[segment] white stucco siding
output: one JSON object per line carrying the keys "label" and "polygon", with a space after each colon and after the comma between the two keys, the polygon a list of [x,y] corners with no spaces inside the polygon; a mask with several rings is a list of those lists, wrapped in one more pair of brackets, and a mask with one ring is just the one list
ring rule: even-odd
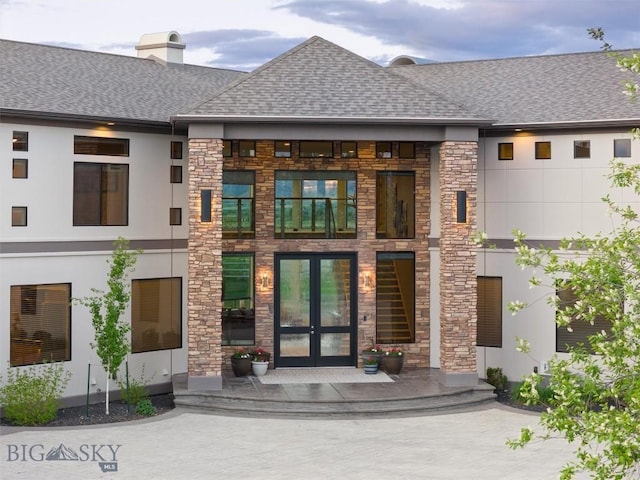
{"label": "white stucco siding", "polygon": [[[0,132],[0,147],[5,174],[0,176],[0,190],[4,207],[0,212],[0,231],[3,241],[51,241],[112,239],[120,235],[130,239],[151,239],[188,238],[187,190],[188,184],[186,137],[173,137],[166,135],[105,130],[10,124],[2,124]],[[73,226],[73,174],[74,162],[129,164],[129,202],[127,226]],[[128,157],[100,155],[74,155],[74,135],[125,138],[130,139],[130,153]],[[25,152],[13,152],[10,148],[13,130],[29,132],[29,150]],[[28,206],[28,227],[11,227],[11,206]],[[12,158],[28,158],[28,179],[13,179],[11,175]],[[183,159],[171,161],[170,156],[170,145],[172,141],[183,141],[184,148]],[[171,227],[169,223],[169,211],[171,207],[182,208],[182,225]],[[183,183],[170,183],[170,164],[183,166]]]}

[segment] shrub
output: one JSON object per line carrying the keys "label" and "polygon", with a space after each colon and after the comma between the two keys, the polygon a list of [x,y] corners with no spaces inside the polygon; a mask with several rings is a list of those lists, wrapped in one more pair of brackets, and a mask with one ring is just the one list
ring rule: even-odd
{"label": "shrub", "polygon": [[23,368],[8,368],[6,385],[0,388],[0,402],[3,407],[4,417],[13,424],[20,425],[38,425],[45,424],[56,418],[57,410],[60,405],[60,399],[71,377],[71,372],[65,371],[61,363],[56,364],[51,363]]}
{"label": "shrub", "polygon": [[158,409],[154,406],[148,398],[142,400],[137,404],[136,409],[136,414],[147,416],[152,416],[156,414]]}
{"label": "shrub", "polygon": [[487,382],[493,386],[497,390],[504,390],[507,384],[507,377],[503,373],[502,369],[497,367],[496,368],[490,367],[486,371],[487,377]]}
{"label": "shrub", "polygon": [[131,405],[137,405],[142,401],[149,397],[149,392],[146,386],[147,383],[152,380],[155,374],[149,379],[145,379],[145,367],[143,363],[141,374],[139,379],[129,378],[129,387],[127,390],[126,378],[124,381],[119,379],[118,383],[121,393],[121,399]]}
{"label": "shrub", "polygon": [[538,385],[536,387],[536,393],[533,393],[529,385],[522,382],[515,385],[512,391],[512,399],[519,403],[529,405],[549,405],[553,399],[554,395],[554,391],[551,387]]}

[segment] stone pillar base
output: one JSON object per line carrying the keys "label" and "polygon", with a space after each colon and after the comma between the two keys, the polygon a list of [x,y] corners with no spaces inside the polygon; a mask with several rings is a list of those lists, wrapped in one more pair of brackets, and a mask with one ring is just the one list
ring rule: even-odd
{"label": "stone pillar base", "polygon": [[222,376],[195,376],[189,375],[187,383],[187,390],[192,391],[222,390]]}
{"label": "stone pillar base", "polygon": [[445,372],[440,370],[439,379],[440,383],[444,385],[449,387],[468,386],[478,386],[478,376],[477,372],[453,373]]}

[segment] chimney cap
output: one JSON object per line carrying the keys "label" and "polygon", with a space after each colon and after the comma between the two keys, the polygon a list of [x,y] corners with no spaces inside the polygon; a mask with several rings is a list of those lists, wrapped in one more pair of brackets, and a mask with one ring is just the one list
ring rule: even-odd
{"label": "chimney cap", "polygon": [[142,35],[139,42],[135,47],[138,52],[138,58],[154,58],[162,62],[169,63],[183,63],[183,51],[186,47],[179,33],[174,31],[167,32],[151,33]]}

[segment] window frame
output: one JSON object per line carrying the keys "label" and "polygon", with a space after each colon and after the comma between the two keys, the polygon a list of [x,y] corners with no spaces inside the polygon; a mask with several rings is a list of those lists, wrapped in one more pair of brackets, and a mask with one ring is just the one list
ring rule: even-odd
{"label": "window frame", "polygon": [[574,140],[573,145],[574,159],[590,159],[591,157],[590,140]]}
{"label": "window frame", "polygon": [[170,183],[175,184],[179,184],[183,183],[183,170],[181,165],[170,165]]}
{"label": "window frame", "polygon": [[172,226],[177,226],[182,225],[182,208],[176,207],[170,207],[169,214],[169,225]]}
{"label": "window frame", "polygon": [[244,158],[251,158],[256,157],[256,140],[240,140],[238,143],[238,156]]}
{"label": "window frame", "polygon": [[279,158],[290,158],[292,153],[292,141],[274,141],[274,157]]}
{"label": "window frame", "polygon": [[[10,367],[15,367],[29,365],[34,363],[39,364],[50,361],[57,362],[72,361],[72,310],[71,306],[72,292],[72,285],[69,281],[59,283],[10,285],[10,309],[11,327],[9,333],[11,346],[9,356]],[[59,348],[62,337],[54,337],[50,330],[44,330],[48,327],[56,331],[60,328],[54,328],[56,323],[61,324],[64,336],[64,343],[63,348]],[[61,320],[46,312],[48,306],[52,308],[55,304],[64,312],[65,318]],[[13,360],[18,350],[27,350],[24,354],[29,355],[29,360],[20,362]],[[61,289],[65,301],[56,301],[57,294],[53,293],[50,302],[46,292]],[[27,324],[32,324],[33,328],[25,329]],[[18,300],[19,305],[14,303],[14,298]],[[58,352],[57,356],[52,355],[54,351]],[[40,290],[44,290],[41,296]]]}
{"label": "window frame", "polygon": [[[299,158],[311,158],[330,159],[334,157],[334,145],[332,141],[320,140],[303,140],[299,142]],[[318,147],[324,146],[329,148],[325,150],[318,148],[314,148],[313,144]]]}
{"label": "window frame", "polygon": [[170,159],[183,159],[183,142],[181,141],[171,141],[170,144]]}
{"label": "window frame", "polygon": [[[138,278],[131,280],[131,352],[133,354],[157,351],[173,350],[182,348],[184,343],[183,326],[183,279],[180,275],[175,277]],[[135,295],[143,289],[137,285],[153,281],[161,282],[166,280],[169,283],[170,295],[162,296],[161,285],[160,283],[157,288],[158,292],[157,296],[158,302],[153,308],[157,307],[156,316],[160,315],[161,311],[167,313],[160,307],[162,306],[161,299],[176,295],[178,296],[169,299],[169,305],[173,308],[173,312],[169,311],[169,325],[171,329],[160,332],[152,332],[150,328],[143,330],[140,335],[136,332],[137,328],[136,322],[143,322],[139,317],[144,305],[140,305],[141,299]],[[145,348],[148,342],[139,341],[139,337],[144,337],[146,332],[150,332],[146,335],[152,337],[154,333],[158,335],[157,344],[157,348]],[[169,342],[167,346],[164,345],[164,337],[171,333],[175,334],[173,327],[176,327],[178,334],[178,340],[177,344]],[[153,312],[149,313],[145,312],[144,316],[144,323],[159,324],[161,323],[160,319],[150,320],[146,318],[153,317]],[[178,318],[173,318],[174,313],[178,313]],[[176,305],[172,302],[177,299]],[[173,285],[174,281],[178,285]],[[174,293],[174,288],[177,293]]]}
{"label": "window frame", "polygon": [[380,158],[389,159],[393,157],[393,142],[376,142],[376,158]]}
{"label": "window frame", "polygon": [[[380,170],[376,172],[376,190],[375,194],[376,202],[376,239],[414,239],[416,234],[416,204],[415,200],[416,178],[416,171],[411,171]],[[398,204],[397,187],[398,183],[397,179],[392,194],[397,196],[390,200],[387,195],[382,199],[381,182],[381,178],[405,178],[410,177],[412,181],[412,185],[410,191],[406,191],[402,190],[406,197],[407,203],[405,213],[406,213],[405,236],[397,233],[402,231],[403,225],[397,223],[402,222],[404,216],[401,210],[399,218],[397,210]],[[390,216],[387,208],[391,202],[393,209]],[[390,236],[390,230],[394,230],[398,236]],[[387,183],[385,181],[385,193],[389,193],[386,187]],[[390,218],[393,218],[393,225],[391,222]]]}
{"label": "window frame", "polygon": [[[130,140],[127,138],[104,137],[81,135],[74,135],[74,155],[87,155],[104,156],[125,157],[129,157],[130,151]],[[119,147],[122,151],[119,153],[115,153],[110,149],[114,147]]]}
{"label": "window frame", "polygon": [[[377,251],[376,256],[375,306],[376,312],[376,343],[395,343],[412,344],[416,342],[416,282],[417,278],[416,273],[416,256],[415,252],[409,251]],[[380,336],[380,318],[385,317],[380,312],[380,306],[388,303],[380,301],[381,293],[380,287],[387,289],[387,285],[380,281],[382,274],[381,263],[385,261],[395,261],[398,260],[409,260],[411,269],[412,281],[408,286],[412,291],[407,294],[406,290],[402,290],[401,296],[404,300],[409,294],[412,298],[412,304],[408,306],[409,310],[406,317],[408,323],[411,336],[409,340],[401,339],[397,337],[390,339]],[[397,280],[406,280],[409,273],[404,270],[402,275],[394,275]],[[402,289],[402,285],[398,287]]]}
{"label": "window frame", "polygon": [[[477,276],[477,307],[476,344],[479,347],[502,348],[503,344],[503,277],[497,276]],[[482,285],[485,281],[488,283],[494,281],[499,283],[499,290],[495,297],[498,297],[497,305],[485,305],[490,302],[485,295],[481,295]],[[498,313],[498,318],[487,318],[488,315]],[[485,291],[489,289],[490,285],[486,285]]]}
{"label": "window frame", "polygon": [[223,158],[231,158],[233,155],[233,148],[232,141],[230,140],[223,140],[222,154]]}
{"label": "window frame", "polygon": [[[416,142],[398,142],[398,158],[403,159],[416,159]],[[410,152],[404,151],[409,148]]]}
{"label": "window frame", "polygon": [[621,139],[613,139],[613,150],[614,150],[613,154],[614,158],[630,158],[632,155],[632,144],[631,139],[627,138]]}
{"label": "window frame", "polygon": [[514,142],[498,142],[498,161],[509,161],[514,160]]}
{"label": "window frame", "polygon": [[[223,238],[255,238],[256,217],[256,172],[253,170],[227,170],[223,170],[222,183],[223,190],[221,207],[222,211],[222,232]],[[230,196],[224,192],[229,185],[237,185],[248,187],[250,191],[250,196]],[[234,209],[235,215],[233,221],[229,221],[231,217],[225,211],[229,209],[226,205],[235,200],[236,206]],[[250,220],[246,226],[243,220],[244,203],[249,203]],[[235,228],[225,228],[228,223],[234,224]],[[250,181],[250,183],[241,183],[246,176],[245,182]]]}
{"label": "window frame", "polygon": [[[551,160],[551,141],[539,141],[535,143],[535,160]],[[544,149],[548,148],[548,154]]]}
{"label": "window frame", "polygon": [[29,151],[29,131],[15,131],[14,129],[12,136],[12,151],[27,152]]}
{"label": "window frame", "polygon": [[[224,346],[242,346],[255,345],[256,333],[255,304],[256,306],[256,275],[255,252],[223,252],[221,272],[223,284],[221,321],[222,327],[222,335],[221,344]],[[246,282],[249,289],[249,296],[228,299],[224,297],[227,292],[224,287],[225,281],[225,258],[228,259],[233,257],[249,259],[250,265],[248,271],[249,276]],[[230,332],[230,324],[235,320],[241,323],[249,323],[253,322],[253,332],[251,340],[244,338],[232,338],[233,332],[232,328]],[[229,305],[233,302],[237,302],[231,308],[224,305]],[[227,280],[227,287],[231,281]],[[250,325],[247,329],[252,330]]]}
{"label": "window frame", "polygon": [[[341,158],[358,158],[358,145],[356,141],[340,141]],[[353,147],[351,150],[349,148],[350,146]]]}
{"label": "window frame", "polygon": [[24,227],[28,226],[28,206],[12,206],[12,212],[11,227]]}
{"label": "window frame", "polygon": [[[12,179],[28,179],[28,159],[24,158],[12,158]],[[21,174],[19,173],[24,172]]]}
{"label": "window frame", "polygon": [[[129,206],[130,188],[129,164],[118,163],[74,162],[73,167],[73,227],[96,226],[128,226],[129,222]],[[118,187],[119,179],[115,178],[105,186],[105,171],[108,175],[110,169],[118,170],[123,169],[125,186],[124,184],[121,195],[126,198],[121,199],[124,216],[122,223],[106,223],[103,218],[105,214],[103,210],[104,195],[109,196],[109,193],[117,193],[121,191]],[[99,210],[97,215],[92,215],[98,217],[98,223],[88,222],[81,223],[79,217],[82,212],[81,206],[86,204],[87,199],[82,200],[76,196],[81,194],[91,194],[99,196],[98,203]],[[89,165],[100,170],[100,177],[99,182],[95,177],[97,172],[88,172]],[[82,166],[88,169],[85,172],[77,171],[76,168]],[[84,183],[78,182],[79,177],[86,176]],[[112,191],[112,184],[116,185],[116,192]],[[99,190],[96,192],[96,186]]]}

